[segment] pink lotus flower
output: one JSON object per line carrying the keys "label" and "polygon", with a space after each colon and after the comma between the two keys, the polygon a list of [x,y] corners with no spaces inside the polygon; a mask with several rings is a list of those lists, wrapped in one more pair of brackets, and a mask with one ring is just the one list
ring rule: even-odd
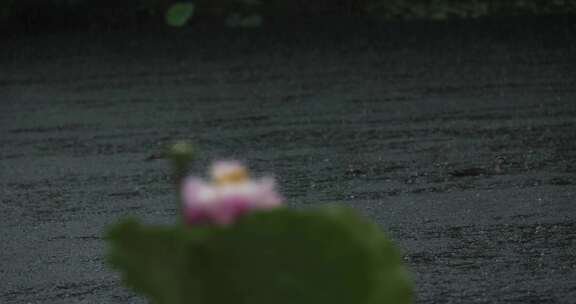
{"label": "pink lotus flower", "polygon": [[185,180],[182,189],[182,195],[184,206],[183,210],[186,223],[190,225],[214,224],[224,226],[231,225],[241,216],[253,210],[274,208],[280,206],[282,202],[281,196],[276,192],[274,179],[270,178],[251,179],[246,168],[238,162],[230,161],[220,161],[213,164],[211,171],[212,181],[207,182],[195,177],[191,177]]}

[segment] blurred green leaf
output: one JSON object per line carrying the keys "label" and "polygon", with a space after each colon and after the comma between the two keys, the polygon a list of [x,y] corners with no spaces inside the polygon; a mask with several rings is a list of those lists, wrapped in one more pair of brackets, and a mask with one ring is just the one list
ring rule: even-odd
{"label": "blurred green leaf", "polygon": [[110,261],[114,267],[123,272],[127,285],[148,296],[153,303],[166,304],[196,303],[201,304],[240,303],[261,304],[316,304],[320,303],[341,304],[403,304],[412,302],[412,285],[399,253],[393,244],[378,228],[349,209],[324,209],[303,211],[284,209],[276,210],[252,214],[230,228],[146,227],[132,221],[117,225],[108,235],[111,242]]}
{"label": "blurred green leaf", "polygon": [[165,14],[165,20],[168,25],[176,27],[180,27],[185,25],[189,21],[192,16],[194,12],[194,4],[190,3],[178,2],[169,7]]}
{"label": "blurred green leaf", "polygon": [[349,209],[323,209],[312,211],[299,211],[282,209],[271,212],[258,214],[247,218],[233,229],[219,232],[207,242],[208,251],[217,263],[212,266],[208,285],[235,291],[231,293],[219,293],[220,299],[216,303],[226,303],[240,299],[241,303],[309,304],[326,303],[336,304],[389,303],[398,304],[411,303],[411,286],[402,263],[401,256],[391,241],[386,238],[379,228],[368,222]]}
{"label": "blurred green leaf", "polygon": [[118,224],[109,231],[108,238],[111,243],[111,249],[109,253],[108,260],[113,267],[121,270],[124,282],[130,287],[148,297],[154,303],[202,303],[200,290],[201,284],[195,280],[201,272],[201,265],[197,265],[201,259],[197,244],[201,243],[205,236],[202,230],[188,231],[181,228],[165,227],[146,227],[133,220],[127,220]]}

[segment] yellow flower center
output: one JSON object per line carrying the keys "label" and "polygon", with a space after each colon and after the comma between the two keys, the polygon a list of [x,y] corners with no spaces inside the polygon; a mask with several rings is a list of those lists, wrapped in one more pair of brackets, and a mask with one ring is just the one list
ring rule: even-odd
{"label": "yellow flower center", "polygon": [[249,176],[247,170],[243,168],[239,168],[222,175],[215,178],[215,182],[217,185],[221,185],[236,184],[246,182],[249,178]]}

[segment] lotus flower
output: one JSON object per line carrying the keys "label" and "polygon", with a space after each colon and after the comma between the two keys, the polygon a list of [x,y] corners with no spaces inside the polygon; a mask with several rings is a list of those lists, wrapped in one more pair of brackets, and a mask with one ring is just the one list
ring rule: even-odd
{"label": "lotus flower", "polygon": [[282,202],[281,196],[275,191],[275,180],[269,177],[257,179],[250,178],[248,171],[241,163],[234,161],[220,161],[214,163],[211,169],[211,181],[208,182],[196,177],[190,177],[185,180],[182,189],[184,219],[188,225],[213,225],[227,226],[236,222],[240,217],[253,210],[274,208],[280,206]]}

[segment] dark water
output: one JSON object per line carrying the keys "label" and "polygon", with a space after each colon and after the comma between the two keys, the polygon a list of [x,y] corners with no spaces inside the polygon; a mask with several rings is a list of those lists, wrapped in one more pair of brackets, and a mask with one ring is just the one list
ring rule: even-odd
{"label": "dark water", "polygon": [[192,31],[169,33],[57,34],[4,39],[0,53],[0,278],[0,303],[140,303],[144,302],[119,286],[117,276],[103,265],[104,244],[101,237],[105,226],[126,215],[135,215],[150,222],[171,223],[176,208],[165,161],[147,159],[164,144],[179,138],[191,138],[203,152],[197,168],[202,171],[210,158],[231,157],[247,160],[256,172],[275,172],[291,206],[302,207],[329,204],[353,205],[385,228],[403,249],[417,282],[418,303],[572,303],[576,297],[576,49],[574,27],[517,23],[510,27],[496,24],[467,26],[418,25],[321,31],[236,33],[213,36]]}

